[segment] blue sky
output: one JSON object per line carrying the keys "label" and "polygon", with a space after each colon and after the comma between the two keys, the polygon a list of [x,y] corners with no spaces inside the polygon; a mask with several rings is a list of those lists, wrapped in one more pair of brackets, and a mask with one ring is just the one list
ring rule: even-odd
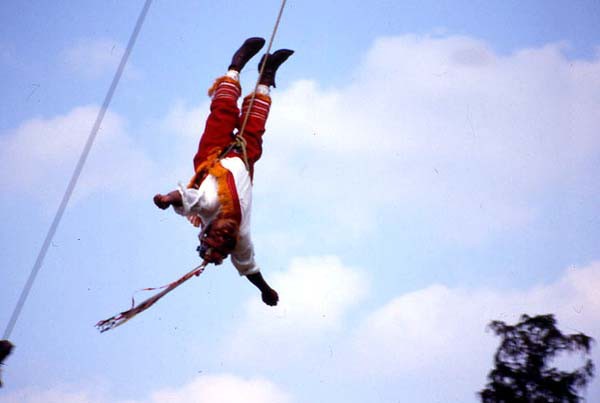
{"label": "blue sky", "polygon": [[[174,213],[157,210],[150,200],[155,193],[167,191],[191,176],[191,161],[208,109],[207,87],[226,69],[232,53],[247,36],[269,36],[280,4],[263,0],[255,2],[154,1],[78,186],[11,339],[18,347],[7,362],[0,402],[223,402],[243,400],[250,402],[367,402],[474,402],[485,381],[497,341],[484,327],[494,318],[514,322],[520,314],[556,313],[561,329],[600,338],[600,190],[597,179],[600,163],[600,115],[599,4],[591,1],[508,1],[298,2],[289,0],[274,46],[297,50],[278,75],[263,157],[256,168],[252,230],[258,258],[264,274],[281,293],[281,305],[274,310],[261,304],[258,293],[227,264],[209,269],[124,326],[100,336],[92,324],[127,307],[132,291],[169,282],[197,264],[195,229]],[[0,4],[0,173],[2,230],[0,234],[0,323],[7,323],[144,2],[105,1],[55,5],[33,1]],[[242,84],[247,91],[256,79],[256,59],[243,71]],[[587,388],[588,402],[600,402],[600,381]]]}

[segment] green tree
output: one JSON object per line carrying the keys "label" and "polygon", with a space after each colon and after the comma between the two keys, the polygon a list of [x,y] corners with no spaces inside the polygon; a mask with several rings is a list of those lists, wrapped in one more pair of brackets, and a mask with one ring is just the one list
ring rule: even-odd
{"label": "green tree", "polygon": [[562,352],[580,352],[588,356],[594,339],[582,333],[565,335],[556,326],[556,321],[553,314],[530,317],[522,314],[519,324],[512,326],[500,321],[492,321],[488,327],[501,339],[501,343],[495,355],[495,367],[489,373],[486,388],[478,393],[483,403],[518,403],[522,402],[530,403],[581,402],[579,390],[584,388],[593,376],[594,366],[591,360],[587,357],[583,366],[570,372],[562,371],[551,366],[553,359]]}

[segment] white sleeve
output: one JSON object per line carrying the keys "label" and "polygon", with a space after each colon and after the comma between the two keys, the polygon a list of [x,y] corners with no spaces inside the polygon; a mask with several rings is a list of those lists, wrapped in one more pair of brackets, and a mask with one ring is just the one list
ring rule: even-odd
{"label": "white sleeve", "polygon": [[201,193],[198,189],[192,188],[186,188],[181,185],[183,184],[178,184],[178,190],[181,196],[182,202],[182,207],[177,207],[173,206],[175,212],[183,216],[187,216],[196,214],[199,212],[195,211],[199,208],[199,202],[201,198]]}
{"label": "white sleeve", "polygon": [[232,263],[242,277],[252,274],[258,273],[260,270],[259,266],[255,262],[253,245],[249,233],[245,234],[241,234],[237,242],[236,247],[231,254],[231,259]]}

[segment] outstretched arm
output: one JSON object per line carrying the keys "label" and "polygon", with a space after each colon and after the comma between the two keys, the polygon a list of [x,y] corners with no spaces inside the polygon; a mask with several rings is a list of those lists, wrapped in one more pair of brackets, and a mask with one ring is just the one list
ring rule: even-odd
{"label": "outstretched arm", "polygon": [[180,192],[175,190],[165,195],[159,194],[155,195],[153,200],[156,206],[162,209],[166,209],[172,205],[175,207],[182,207],[182,198]]}
{"label": "outstretched arm", "polygon": [[279,298],[277,292],[269,286],[265,280],[260,272],[247,275],[248,280],[260,290],[262,295],[262,299],[264,303],[270,306],[274,306],[277,305]]}

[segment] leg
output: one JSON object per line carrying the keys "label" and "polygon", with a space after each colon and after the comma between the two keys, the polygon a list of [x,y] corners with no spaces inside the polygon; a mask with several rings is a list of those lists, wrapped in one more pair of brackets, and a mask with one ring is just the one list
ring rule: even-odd
{"label": "leg", "polygon": [[[287,58],[293,54],[293,50],[281,49],[270,55],[264,55],[258,65],[258,70],[263,72],[247,122],[244,133],[244,137],[247,142],[247,154],[252,173],[254,163],[261,157],[262,151],[262,137],[265,131],[265,125],[270,110],[271,100],[269,94],[271,86],[275,87],[275,75],[278,68]],[[251,95],[244,99],[241,120],[245,119],[249,107]],[[262,68],[264,63],[264,69]]]}
{"label": "leg", "polygon": [[264,303],[270,306],[274,306],[278,304],[279,298],[277,292],[269,286],[265,280],[260,272],[247,275],[248,280],[258,288],[261,292],[262,299]]}
{"label": "leg", "polygon": [[[255,162],[262,156],[262,137],[265,131],[265,126],[268,116],[271,104],[271,100],[268,94],[268,86],[264,88],[261,95],[261,87],[256,95],[245,127],[243,136],[246,140],[246,148],[248,160],[251,168],[252,173]],[[247,96],[244,100],[242,110],[242,115],[241,120],[245,119],[251,100],[251,96]]]}
{"label": "leg", "polygon": [[221,149],[226,147],[231,143],[234,129],[239,125],[239,110],[237,104],[241,91],[239,83],[239,73],[250,58],[254,56],[262,47],[265,41],[261,38],[248,38],[234,54],[226,76],[217,80],[209,92],[212,97],[210,112],[194,161],[195,169],[216,149]]}
{"label": "leg", "polygon": [[228,146],[231,142],[234,129],[237,127],[239,118],[239,110],[237,103],[241,91],[239,83],[234,79],[226,76],[217,80],[210,107],[211,112],[207,119],[204,131],[200,140],[198,150],[194,158],[194,166],[196,168],[201,163],[217,148],[223,148]]}

